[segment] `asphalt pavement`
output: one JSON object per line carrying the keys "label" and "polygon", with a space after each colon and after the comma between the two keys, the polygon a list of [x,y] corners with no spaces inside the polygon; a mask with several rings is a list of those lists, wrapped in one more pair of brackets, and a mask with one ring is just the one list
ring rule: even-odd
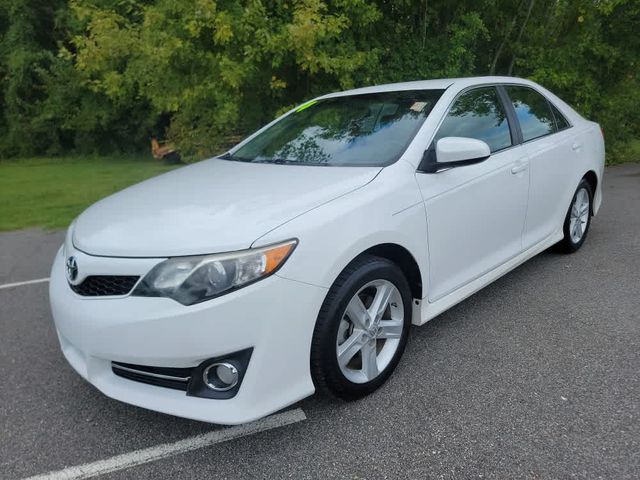
{"label": "asphalt pavement", "polygon": [[[330,478],[353,479],[386,478],[578,478],[631,479],[640,477],[640,163],[607,168],[604,181],[604,201],[600,214],[594,219],[585,246],[573,256],[546,251],[422,327],[413,327],[404,357],[392,378],[380,391],[360,401],[349,403],[314,396],[297,404],[307,416],[307,420],[103,475],[108,479],[151,478],[191,479],[196,478]],[[108,398],[80,378],[63,359],[53,328],[45,282],[0,289],[0,479],[18,479],[87,463],[224,428],[139,409]],[[53,255],[63,240],[63,232],[25,231],[0,234],[0,285],[48,277]]]}

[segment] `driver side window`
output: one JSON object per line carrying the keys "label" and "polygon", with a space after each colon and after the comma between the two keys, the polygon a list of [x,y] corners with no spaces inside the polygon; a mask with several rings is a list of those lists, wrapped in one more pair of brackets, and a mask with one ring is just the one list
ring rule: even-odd
{"label": "driver side window", "polygon": [[458,97],[445,118],[434,138],[434,142],[444,137],[466,137],[481,140],[488,144],[492,153],[511,146],[512,142],[507,116],[495,87],[481,87],[467,92]]}

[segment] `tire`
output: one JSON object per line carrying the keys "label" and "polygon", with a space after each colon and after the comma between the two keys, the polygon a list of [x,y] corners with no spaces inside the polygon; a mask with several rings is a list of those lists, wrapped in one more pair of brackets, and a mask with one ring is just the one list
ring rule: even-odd
{"label": "tire", "polygon": [[572,199],[564,221],[563,229],[564,237],[558,244],[559,250],[565,253],[573,253],[580,249],[587,237],[591,221],[593,194],[591,185],[583,178],[580,182]]}
{"label": "tire", "polygon": [[[411,320],[412,298],[409,285],[400,268],[394,263],[384,258],[364,254],[349,264],[332,285],[321,307],[314,330],[311,351],[311,373],[317,391],[346,400],[354,400],[364,397],[379,388],[389,377],[398,364],[407,342]],[[383,310],[372,303],[384,304]]]}

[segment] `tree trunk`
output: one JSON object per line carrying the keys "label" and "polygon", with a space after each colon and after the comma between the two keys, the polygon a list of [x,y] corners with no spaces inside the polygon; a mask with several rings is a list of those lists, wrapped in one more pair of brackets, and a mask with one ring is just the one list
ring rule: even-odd
{"label": "tree trunk", "polygon": [[[535,3],[535,0],[530,0],[529,5],[526,16],[522,24],[520,29],[515,43],[515,49],[518,48],[527,23],[530,17],[533,7]],[[514,49],[511,60],[509,66],[507,75],[511,77],[516,57],[516,50]]]}
{"label": "tree trunk", "polygon": [[520,3],[512,20],[509,25],[505,34],[495,54],[492,62],[490,68],[489,74],[494,76],[495,72],[497,63],[507,41],[512,31],[515,27],[517,21],[518,13],[519,12],[521,3]]}
{"label": "tree trunk", "polygon": [[427,27],[427,8],[428,0],[424,0],[423,2],[424,6],[423,8],[422,29],[422,48],[424,49],[426,45]]}

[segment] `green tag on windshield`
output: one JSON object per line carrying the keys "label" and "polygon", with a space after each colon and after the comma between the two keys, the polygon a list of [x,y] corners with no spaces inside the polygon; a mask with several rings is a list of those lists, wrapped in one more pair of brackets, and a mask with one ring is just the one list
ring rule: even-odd
{"label": "green tag on windshield", "polygon": [[299,106],[295,111],[297,113],[302,111],[310,107],[318,102],[318,100],[311,100]]}

